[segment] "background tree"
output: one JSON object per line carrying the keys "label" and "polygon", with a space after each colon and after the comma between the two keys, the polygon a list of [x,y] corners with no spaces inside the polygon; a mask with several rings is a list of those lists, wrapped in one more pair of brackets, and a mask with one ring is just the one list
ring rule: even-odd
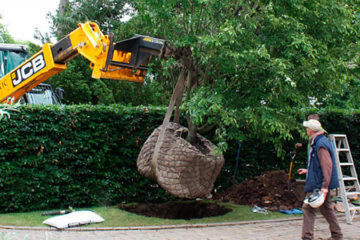
{"label": "background tree", "polygon": [[5,25],[1,23],[2,17],[0,14],[0,43],[15,43],[15,41],[12,37],[8,31],[6,26]]}
{"label": "background tree", "polygon": [[[139,17],[149,33],[167,39],[173,51],[173,56],[186,74],[187,79],[184,109],[187,115],[189,128],[192,132],[212,129],[212,126],[216,127],[218,146],[225,151],[227,146],[226,142],[232,139],[240,140],[245,138],[244,130],[248,129],[262,140],[271,140],[280,155],[283,140],[291,139],[293,130],[302,130],[291,109],[311,106],[311,100],[321,103],[327,102],[329,96],[340,92],[345,84],[350,84],[352,73],[347,65],[352,61],[358,70],[359,35],[359,25],[357,13],[359,6],[358,1],[266,1],[223,1],[207,0],[175,1],[139,0],[135,6]],[[187,139],[192,140],[191,136]]]}

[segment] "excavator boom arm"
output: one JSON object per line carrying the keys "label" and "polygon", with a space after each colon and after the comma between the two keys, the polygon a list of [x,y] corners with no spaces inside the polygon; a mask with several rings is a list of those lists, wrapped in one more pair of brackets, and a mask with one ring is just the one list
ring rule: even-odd
{"label": "excavator boom arm", "polygon": [[32,89],[52,76],[65,70],[66,68],[66,63],[79,54],[86,58],[90,61],[90,66],[93,70],[92,75],[93,78],[104,78],[139,82],[143,82],[144,78],[151,55],[162,55],[165,41],[158,39],[141,35],[137,35],[133,38],[114,43],[112,34],[104,35],[100,30],[97,24],[92,22],[87,22],[83,24],[79,23],[77,28],[57,43],[53,45],[48,43],[44,44],[41,51],[37,53],[25,62],[0,79],[0,102],[6,102],[8,98],[14,98],[15,101]]}

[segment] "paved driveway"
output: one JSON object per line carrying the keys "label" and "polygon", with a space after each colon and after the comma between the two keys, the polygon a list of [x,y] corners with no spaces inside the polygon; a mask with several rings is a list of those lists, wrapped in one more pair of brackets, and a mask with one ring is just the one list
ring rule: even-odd
{"label": "paved driveway", "polygon": [[[88,228],[69,229],[64,231],[59,231],[47,228],[14,228],[0,227],[0,240],[5,236],[5,240],[98,240],[96,239],[107,240],[163,240],[235,240],[239,239],[254,240],[289,240],[300,239],[302,220],[298,217],[297,219],[287,220],[258,221],[250,222],[242,222],[223,224],[195,225],[155,227],[139,228],[104,228],[100,229]],[[357,214],[354,219],[352,225],[346,224],[344,216],[339,216],[339,221],[343,231],[345,240],[360,240],[360,218]],[[315,235],[316,239],[324,239],[330,236],[327,223],[323,218],[316,219],[316,228]]]}

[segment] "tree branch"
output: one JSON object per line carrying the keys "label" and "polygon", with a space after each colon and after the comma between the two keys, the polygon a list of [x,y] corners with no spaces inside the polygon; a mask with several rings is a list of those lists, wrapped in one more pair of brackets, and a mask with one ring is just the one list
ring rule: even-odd
{"label": "tree branch", "polygon": [[218,126],[218,123],[216,123],[209,125],[208,121],[207,123],[200,127],[198,127],[198,131],[200,134],[204,134],[212,130],[217,126]]}

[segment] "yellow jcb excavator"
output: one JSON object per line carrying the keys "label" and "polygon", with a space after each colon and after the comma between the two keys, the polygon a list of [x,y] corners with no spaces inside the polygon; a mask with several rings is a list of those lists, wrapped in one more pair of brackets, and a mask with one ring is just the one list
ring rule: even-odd
{"label": "yellow jcb excavator", "polygon": [[163,40],[146,36],[136,35],[132,38],[121,41],[117,43],[113,43],[114,34],[105,35],[101,32],[97,24],[92,22],[87,22],[83,24],[79,23],[76,29],[54,45],[47,43],[42,47],[42,50],[34,55],[26,61],[18,66],[0,79],[0,102],[7,102],[10,97],[14,101],[16,101],[32,89],[52,76],[65,70],[67,62],[77,55],[80,54],[89,60],[93,78],[101,78],[139,82],[143,82],[151,55],[157,55],[161,57],[164,52],[165,45]]}

